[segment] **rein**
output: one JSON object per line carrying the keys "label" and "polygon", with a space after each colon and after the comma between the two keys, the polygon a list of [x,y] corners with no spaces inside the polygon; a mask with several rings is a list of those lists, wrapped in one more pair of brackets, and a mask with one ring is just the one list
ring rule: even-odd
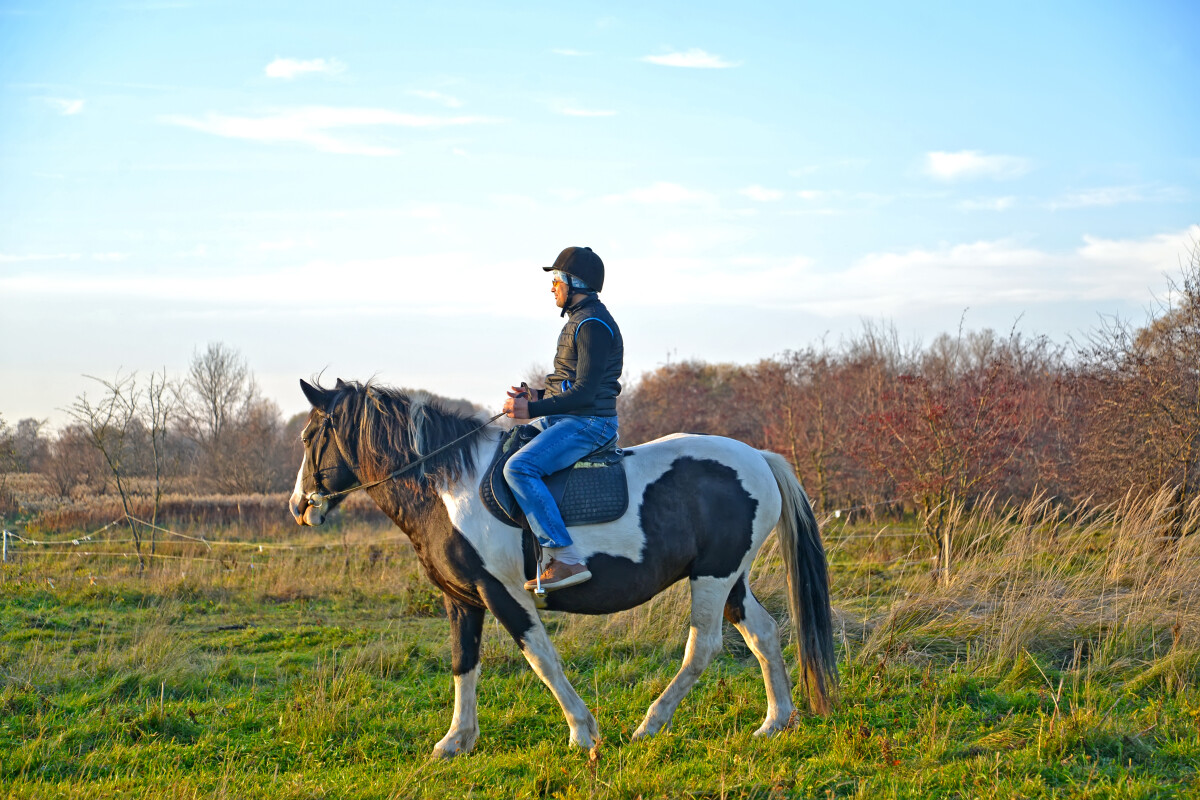
{"label": "rein", "polygon": [[[319,490],[306,494],[306,499],[310,504],[322,511],[327,509],[329,500],[350,494],[357,491],[369,489],[394,479],[475,434],[505,415],[505,412],[500,412],[476,428],[412,462],[390,473],[381,479],[365,484],[361,484],[327,494],[321,494]],[[346,454],[336,430],[331,423],[330,430],[335,439],[336,445],[344,458]]]}

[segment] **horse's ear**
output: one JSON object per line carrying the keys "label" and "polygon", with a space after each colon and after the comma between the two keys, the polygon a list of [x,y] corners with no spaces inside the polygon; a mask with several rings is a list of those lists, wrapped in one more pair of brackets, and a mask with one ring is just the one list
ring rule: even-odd
{"label": "horse's ear", "polygon": [[312,406],[324,411],[329,393],[319,388],[309,384],[301,378],[300,383],[302,390]]}
{"label": "horse's ear", "polygon": [[341,378],[336,379],[335,389],[338,390],[344,389],[346,386],[346,384]]}

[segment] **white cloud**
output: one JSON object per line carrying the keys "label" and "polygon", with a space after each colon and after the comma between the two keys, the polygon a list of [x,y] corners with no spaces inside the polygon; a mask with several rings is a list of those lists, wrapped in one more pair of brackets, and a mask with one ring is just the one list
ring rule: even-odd
{"label": "white cloud", "polygon": [[292,250],[302,246],[312,246],[311,239],[302,242],[292,238],[269,241],[262,241],[258,243],[257,249],[264,252],[283,252]]}
{"label": "white cloud", "polygon": [[561,48],[557,48],[552,50],[554,54],[567,57],[582,57],[591,55],[590,53],[571,49]]}
{"label": "white cloud", "polygon": [[1018,177],[1028,172],[1032,166],[1027,159],[1008,155],[990,155],[971,150],[951,152],[936,151],[926,154],[926,172],[938,180],[950,181],[979,178],[1006,179]]}
{"label": "white cloud", "polygon": [[109,252],[105,253],[92,253],[92,259],[96,261],[109,263],[114,262],[120,262],[124,261],[128,258],[128,254],[119,252]]}
{"label": "white cloud", "polygon": [[[250,271],[223,271],[217,268],[181,270],[155,275],[151,281],[139,270],[113,268],[69,271],[30,268],[24,272],[0,276],[0,295],[6,298],[83,298],[93,303],[113,299],[124,301],[153,301],[168,304],[184,304],[190,312],[227,314],[242,309],[302,309],[316,313],[358,312],[395,314],[398,308],[422,314],[462,314],[464,299],[460,292],[447,294],[444,275],[460,275],[465,285],[488,285],[494,288],[474,299],[480,311],[492,310],[498,301],[503,306],[529,304],[530,298],[522,297],[529,287],[520,281],[495,283],[495,274],[518,274],[530,268],[526,260],[499,263],[480,253],[448,252],[425,255],[410,255],[373,259],[323,259],[289,264],[283,267]],[[299,295],[278,291],[281,285],[326,286],[334,275],[342,285],[378,287],[374,292],[312,292]],[[541,303],[532,306],[544,312]]]}
{"label": "white cloud", "polygon": [[[821,215],[839,215],[866,212],[891,204],[897,200],[897,196],[883,194],[872,192],[850,192],[838,190],[800,190],[795,195],[808,204],[804,208],[784,210],[783,214],[800,216]],[[818,202],[825,204],[819,207],[811,205]]]}
{"label": "white cloud", "polygon": [[[828,287],[814,287],[814,302],[803,304],[815,313],[892,315],[936,308],[982,306],[1003,303],[1042,305],[1073,301],[1132,301],[1148,299],[1156,287],[1162,285],[1164,275],[1177,270],[1181,256],[1200,235],[1200,224],[1182,231],[1136,239],[1106,239],[1084,236],[1082,245],[1066,252],[1053,252],[1022,246],[1009,240],[984,241],[903,252],[870,254],[858,260],[848,271],[832,276]],[[834,285],[858,287],[854,293],[838,297]]]}
{"label": "white cloud", "polygon": [[343,72],[346,68],[344,64],[336,59],[319,58],[307,60],[302,60],[278,57],[265,67],[265,73],[268,77],[286,79],[292,79],[300,75],[309,73],[336,74]]}
{"label": "white cloud", "polygon": [[[674,288],[676,303],[799,309],[822,318],[924,318],[961,313],[964,308],[1010,307],[1051,309],[1071,303],[1147,302],[1164,284],[1164,276],[1176,273],[1192,242],[1200,240],[1200,224],[1178,232],[1131,239],[1084,237],[1079,245],[1059,250],[1041,249],[1004,238],[864,255],[844,269],[834,269],[798,255],[789,258],[753,254],[729,259],[709,256],[717,248],[740,245],[737,227],[666,232],[653,241],[660,250],[621,263],[634,274],[653,272]],[[625,303],[643,302],[635,295],[628,296]]]}
{"label": "white cloud", "polygon": [[408,94],[438,103],[448,108],[460,108],[463,104],[461,100],[452,96],[437,91],[421,90],[411,90]]}
{"label": "white cloud", "polygon": [[1147,202],[1177,202],[1186,199],[1186,193],[1175,187],[1134,186],[1113,186],[1101,187],[1067,194],[1060,198],[1046,204],[1047,209],[1054,210],[1095,207],[1106,207],[1124,204]]}
{"label": "white cloud", "polygon": [[771,202],[780,200],[784,196],[784,192],[780,190],[766,188],[759,185],[752,185],[738,190],[738,193],[751,199],[760,202]]}
{"label": "white cloud", "polygon": [[711,253],[716,249],[733,245],[740,245],[753,237],[753,231],[745,227],[721,224],[666,230],[651,237],[652,252],[668,256],[677,256],[683,254],[698,254]]}
{"label": "white cloud", "polygon": [[[651,274],[664,285],[671,286],[672,304],[678,307],[706,305],[760,307],[774,304],[783,292],[792,302],[806,295],[805,289],[812,284],[813,260],[803,256],[767,258],[713,258],[702,255],[709,247],[730,242],[729,237],[721,235],[710,236],[700,231],[665,234],[657,242],[666,248],[662,253],[623,259],[622,268],[632,274]],[[622,296],[622,305],[660,304],[662,300],[641,292]],[[740,235],[734,242],[746,238]]]}
{"label": "white cloud", "polygon": [[434,128],[490,123],[497,121],[488,118],[463,116],[448,117],[408,114],[373,108],[306,107],[271,112],[259,117],[241,117],[210,113],[201,118],[170,116],[159,118],[162,122],[225,137],[272,143],[296,143],[308,145],[324,152],[376,156],[395,156],[399,151],[392,147],[358,142],[333,135],[330,130],[354,127],[379,127]]}
{"label": "white cloud", "polygon": [[825,163],[806,165],[788,171],[792,177],[803,177],[824,171],[862,171],[870,162],[864,158],[845,158]]}
{"label": "white cloud", "polygon": [[959,203],[959,208],[968,211],[1004,211],[1014,207],[1016,200],[1013,196],[1004,196],[1006,197],[983,198],[978,198],[971,200],[964,200]]}
{"label": "white cloud", "polygon": [[42,253],[20,254],[8,254],[0,253],[0,263],[14,263],[44,261],[69,260],[79,260],[82,256],[78,253]]}
{"label": "white cloud", "polygon": [[645,187],[634,189],[624,193],[606,196],[603,200],[609,203],[631,203],[645,205],[715,205],[716,199],[713,194],[700,190],[692,190],[677,184],[666,182],[657,182]]}
{"label": "white cloud", "polygon": [[586,109],[575,107],[562,107],[558,109],[558,113],[568,116],[585,117],[610,117],[614,116],[618,113],[613,110],[598,110]]}
{"label": "white cloud", "polygon": [[46,98],[46,102],[53,108],[61,114],[65,116],[75,115],[80,113],[84,110],[85,101],[81,99]]}
{"label": "white cloud", "polygon": [[646,62],[664,66],[688,68],[729,68],[739,66],[738,63],[730,62],[717,55],[711,54],[701,49],[694,48],[683,52],[674,52],[666,54],[644,56],[641,60]]}

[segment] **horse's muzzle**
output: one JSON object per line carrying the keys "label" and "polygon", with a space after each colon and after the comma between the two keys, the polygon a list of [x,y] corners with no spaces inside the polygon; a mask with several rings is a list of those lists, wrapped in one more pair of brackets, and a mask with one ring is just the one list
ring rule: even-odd
{"label": "horse's muzzle", "polygon": [[289,510],[298,525],[315,527],[322,524],[329,508],[329,500],[318,493],[314,492],[306,495],[293,494],[289,502]]}

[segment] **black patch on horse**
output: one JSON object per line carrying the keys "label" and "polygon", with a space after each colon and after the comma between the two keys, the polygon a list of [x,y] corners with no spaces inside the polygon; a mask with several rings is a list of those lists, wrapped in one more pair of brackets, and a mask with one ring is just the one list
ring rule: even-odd
{"label": "black patch on horse", "polygon": [[724,608],[724,617],[732,624],[737,624],[745,620],[745,601],[748,590],[745,574],[736,581],[730,592]]}
{"label": "black patch on horse", "polygon": [[485,610],[481,607],[466,604],[454,599],[448,594],[444,594],[444,602],[451,629],[451,660],[452,674],[457,676],[466,674],[475,668],[479,662],[480,646],[485,615]]}
{"label": "black patch on horse", "polygon": [[645,602],[678,580],[705,576],[726,577],[737,569],[752,543],[752,525],[758,503],[746,491],[734,470],[714,460],[681,457],[658,479],[646,488],[639,511],[645,546],[639,561],[598,552],[586,559],[593,578],[580,585],[548,593],[547,609],[586,614],[604,614],[628,609]]}
{"label": "black patch on horse", "polygon": [[449,597],[454,597],[471,605],[481,605],[491,611],[512,637],[519,647],[524,648],[525,636],[535,623],[529,613],[497,578],[485,568],[482,560],[473,546],[457,529],[453,529],[449,537],[432,556],[441,580],[434,580]]}
{"label": "black patch on horse", "polygon": [[669,470],[646,488],[639,512],[642,528],[649,541],[677,537],[679,525],[701,526],[710,533],[690,571],[690,577],[728,577],[738,568],[752,544],[754,519],[758,503],[744,488],[736,471],[715,460],[682,457],[675,460]]}

